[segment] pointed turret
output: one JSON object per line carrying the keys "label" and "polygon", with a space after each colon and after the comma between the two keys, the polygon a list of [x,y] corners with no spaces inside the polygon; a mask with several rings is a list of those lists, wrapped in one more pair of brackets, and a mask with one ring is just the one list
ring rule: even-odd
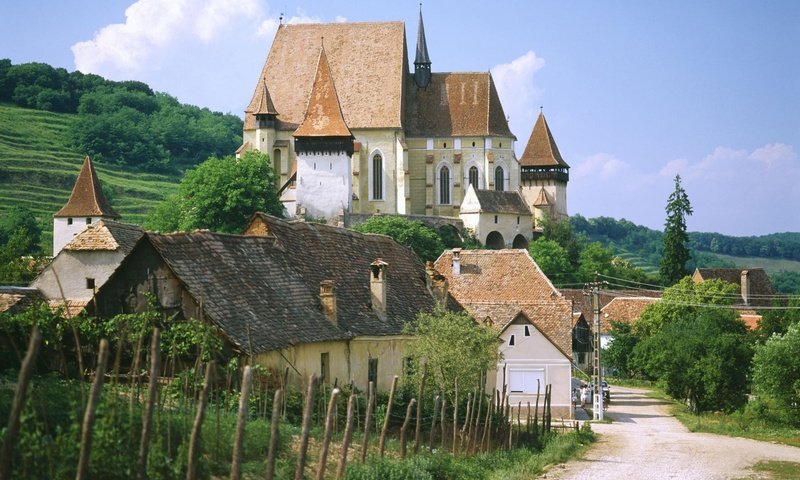
{"label": "pointed turret", "polygon": [[424,28],[421,6],[420,7],[418,30],[416,50],[416,55],[414,63],[415,69],[414,76],[414,80],[417,86],[421,88],[425,88],[430,84],[431,78],[431,63],[428,52]]}
{"label": "pointed turret", "polygon": [[245,112],[255,115],[257,128],[274,128],[276,118],[278,114],[273,102],[267,85],[266,78],[263,78],[252,99]]}
{"label": "pointed turret", "polygon": [[352,154],[352,142],[353,136],[344,119],[336,91],[324,46],[321,46],[316,74],[308,102],[304,119],[293,134],[295,138],[308,137],[340,137],[350,139],[350,145],[349,154]]}
{"label": "pointed turret", "polygon": [[90,157],[86,156],[68,201],[54,216],[53,254],[54,256],[78,233],[88,225],[100,219],[118,220],[120,216],[111,206],[104,194]]}
{"label": "pointed turret", "polygon": [[521,179],[521,186],[524,196],[536,218],[537,226],[544,216],[553,216],[557,218],[567,218],[567,203],[566,188],[569,178],[569,166],[562,157],[557,146],[543,113],[540,112],[520,161]]}
{"label": "pointed turret", "polygon": [[542,112],[540,112],[526,147],[520,160],[520,165],[524,167],[558,167],[569,168],[569,165],[563,160],[544,116]]}

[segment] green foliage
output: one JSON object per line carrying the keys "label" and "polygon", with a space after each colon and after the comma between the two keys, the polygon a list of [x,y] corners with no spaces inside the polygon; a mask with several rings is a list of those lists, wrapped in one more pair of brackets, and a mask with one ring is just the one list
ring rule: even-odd
{"label": "green foliage", "polygon": [[607,347],[602,353],[603,362],[606,367],[613,371],[615,376],[625,379],[633,377],[635,374],[633,360],[633,352],[640,338],[633,331],[630,323],[611,321],[612,328],[611,333],[612,339]]}
{"label": "green foliage", "polygon": [[770,279],[776,292],[785,293],[795,293],[800,294],[800,271],[794,271],[780,270],[780,271],[770,274]]}
{"label": "green foliage", "polygon": [[383,215],[372,217],[362,224],[356,225],[353,229],[359,232],[384,234],[391,237],[397,242],[410,248],[424,261],[434,261],[445,250],[445,245],[437,232],[433,229],[420,222],[411,220],[400,216]]}
{"label": "green foliage", "polygon": [[681,185],[680,175],[675,176],[675,190],[670,194],[666,209],[667,216],[665,226],[663,241],[663,248],[664,252],[659,271],[662,282],[666,285],[672,285],[686,275],[686,264],[691,258],[690,252],[687,246],[688,238],[686,230],[686,216],[693,213],[688,196]]}
{"label": "green foliage", "polygon": [[765,344],[757,346],[753,359],[753,384],[755,392],[774,401],[778,409],[784,411],[788,420],[795,425],[800,425],[800,323],[793,323],[787,330],[785,334],[772,336]]}
{"label": "green foliage", "polygon": [[[444,392],[452,401],[454,392],[454,382],[457,377],[460,386],[470,388],[477,384],[483,372],[495,368],[500,359],[496,332],[487,327],[476,324],[466,313],[455,313],[440,308],[432,313],[420,313],[412,324],[406,327],[406,332],[417,337],[409,346],[409,355],[417,365],[428,364],[428,387],[431,391]],[[410,385],[417,385],[422,370],[416,367],[409,377]]]}
{"label": "green foliage", "polygon": [[29,209],[19,206],[13,206],[7,214],[0,218],[0,284],[26,284],[32,280],[38,272],[39,267],[44,260],[40,256],[39,242],[41,235],[41,229],[37,222],[35,217]]}
{"label": "green foliage", "polygon": [[772,309],[759,312],[762,316],[757,327],[756,332],[762,340],[767,340],[775,334],[782,335],[787,332],[788,328],[794,324],[800,324],[800,294],[788,298],[787,302],[780,301],[775,302],[775,306],[786,307],[785,309]]}
{"label": "green foliage", "polygon": [[556,280],[559,282],[568,282],[574,277],[569,260],[567,251],[554,240],[549,240],[543,236],[528,244],[528,251],[531,256],[536,262],[548,278]]}
{"label": "green foliage", "polygon": [[145,224],[147,228],[163,231],[189,230],[200,228],[229,233],[241,233],[250,217],[257,212],[263,212],[277,216],[282,216],[283,207],[277,196],[275,185],[275,174],[268,155],[253,151],[245,153],[240,160],[230,156],[222,158],[211,157],[195,168],[188,171],[181,182],[177,197],[171,197],[161,204],[156,211]]}

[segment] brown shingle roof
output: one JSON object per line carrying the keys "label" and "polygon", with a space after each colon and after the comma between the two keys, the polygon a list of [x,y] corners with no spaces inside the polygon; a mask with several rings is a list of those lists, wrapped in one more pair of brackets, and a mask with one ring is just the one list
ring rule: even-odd
{"label": "brown shingle roof", "polygon": [[547,123],[543,114],[540,112],[520,161],[520,166],[547,167],[564,167],[569,168],[569,165],[563,160]]}
{"label": "brown shingle roof", "polygon": [[547,193],[543,187],[539,189],[540,191],[533,204],[533,205],[538,207],[551,206],[552,203]]}
{"label": "brown shingle roof", "polygon": [[343,117],[336,90],[332,77],[324,46],[321,47],[314,81],[309,98],[303,121],[293,134],[296,137],[332,136],[339,137],[353,137]]}
{"label": "brown shingle roof", "polygon": [[103,192],[99,181],[90,157],[86,156],[68,201],[65,206],[56,213],[53,217],[67,217],[100,216],[118,219],[120,216],[110,205]]}
{"label": "brown shingle roof", "polygon": [[600,322],[600,331],[605,334],[610,332],[611,328],[611,321],[631,324],[634,321],[639,319],[645,308],[659,300],[658,298],[648,297],[615,297],[601,309]]}
{"label": "brown shingle roof", "polygon": [[508,125],[505,114],[490,73],[486,72],[474,73],[434,73],[428,87],[424,89],[414,87],[407,89],[405,123],[407,136],[445,137],[450,136],[506,136],[513,137]]}
{"label": "brown shingle roof", "polygon": [[484,323],[488,316],[496,328],[502,330],[522,312],[567,356],[571,356],[571,343],[572,317],[571,302],[561,296],[525,250],[465,250],[461,252],[461,274],[454,275],[452,269],[453,251],[447,250],[435,262],[436,269],[448,279],[450,294],[479,322]]}
{"label": "brown shingle roof", "polygon": [[750,296],[749,304],[755,306],[771,306],[773,301],[772,297],[775,293],[770,280],[763,268],[751,268],[747,269],[731,268],[697,268],[694,274],[693,278],[695,282],[714,279],[717,279],[737,285],[741,289],[741,276],[743,272],[748,272],[748,277]]}
{"label": "brown shingle roof", "polygon": [[[578,289],[560,289],[560,293],[566,298],[573,302],[573,311],[583,313],[588,323],[592,326],[594,319],[594,313],[592,303],[592,296],[586,294],[584,290]],[[661,298],[661,292],[649,290],[606,290],[600,289],[600,305],[601,309],[615,298],[620,297],[627,297],[625,298],[636,297]]]}
{"label": "brown shingle roof", "polygon": [[137,242],[142,238],[144,232],[139,226],[121,223],[108,220],[103,220],[90,225],[84,230],[72,239],[64,248],[64,250],[77,251],[114,251],[119,249],[126,254],[132,251]]}
{"label": "brown shingle roof", "polygon": [[[352,338],[359,335],[401,335],[405,323],[413,319],[418,312],[433,309],[434,301],[426,287],[424,267],[412,251],[381,235],[362,234],[341,228],[302,222],[290,223],[264,215],[257,215],[252,222],[261,222],[261,236],[228,235],[200,232],[167,235],[147,234],[153,245],[195,299],[203,299],[205,313],[223,330],[227,337],[245,351],[261,352],[302,343]],[[387,314],[381,318],[373,311],[369,284],[370,266],[379,257],[387,263]],[[324,280],[333,280],[336,286],[338,322],[337,327],[326,320],[319,301],[320,282]]]}
{"label": "brown shingle roof", "polygon": [[44,302],[45,300],[40,291],[36,288],[24,287],[16,287],[0,286],[0,313],[5,313],[13,315],[38,303]]}
{"label": "brown shingle roof", "polygon": [[[266,79],[276,109],[279,113],[279,129],[294,131],[304,118],[317,67],[320,41],[323,37],[326,52],[345,122],[351,129],[368,128],[400,128],[402,124],[403,83],[408,75],[404,24],[400,22],[383,22],[379,23],[346,23],[281,25],[275,36],[256,88]],[[245,118],[244,130],[255,129],[255,115],[247,113]]]}
{"label": "brown shingle roof", "polygon": [[497,213],[521,214],[526,215],[531,213],[519,192],[515,191],[477,190],[476,188],[475,192],[481,208],[481,212]]}
{"label": "brown shingle roof", "polygon": [[267,86],[266,80],[263,80],[260,86],[256,88],[256,89],[250,103],[245,110],[246,113],[257,115],[275,115],[279,114],[276,110]]}

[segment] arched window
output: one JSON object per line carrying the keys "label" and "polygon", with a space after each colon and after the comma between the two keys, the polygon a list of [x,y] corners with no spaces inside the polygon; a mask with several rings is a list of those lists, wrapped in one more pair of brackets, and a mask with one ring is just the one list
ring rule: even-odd
{"label": "arched window", "polygon": [[450,204],[450,169],[446,166],[442,166],[439,172],[439,204],[446,205]]}
{"label": "arched window", "polygon": [[373,156],[371,165],[372,175],[372,200],[379,200],[383,199],[383,161],[382,157],[378,152]]}
{"label": "arched window", "polygon": [[477,166],[473,166],[469,168],[469,176],[468,180],[470,186],[471,185],[476,189],[480,188],[479,187],[479,174]]}
{"label": "arched window", "polygon": [[505,190],[504,179],[504,169],[500,165],[495,168],[495,191],[501,191]]}
{"label": "arched window", "polygon": [[272,161],[273,159],[273,166],[276,178],[277,186],[279,189],[282,185],[280,183],[280,177],[282,169],[281,160],[281,149],[274,149],[273,156]]}

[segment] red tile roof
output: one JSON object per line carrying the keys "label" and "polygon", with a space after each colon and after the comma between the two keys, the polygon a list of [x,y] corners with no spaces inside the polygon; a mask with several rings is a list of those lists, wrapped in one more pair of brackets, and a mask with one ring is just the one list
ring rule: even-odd
{"label": "red tile roof", "polygon": [[69,199],[65,206],[56,213],[53,217],[67,217],[100,216],[118,219],[120,216],[110,205],[104,194],[90,157],[86,156],[75,184],[72,191]]}
{"label": "red tile roof", "polygon": [[564,167],[569,168],[569,165],[565,162],[561,156],[555,141],[543,114],[540,112],[520,161],[520,166],[547,167]]}
{"label": "red tile roof", "polygon": [[296,137],[318,137],[322,136],[329,137],[353,137],[344,119],[327,59],[324,47],[321,47],[316,74],[303,121],[293,134]]}

